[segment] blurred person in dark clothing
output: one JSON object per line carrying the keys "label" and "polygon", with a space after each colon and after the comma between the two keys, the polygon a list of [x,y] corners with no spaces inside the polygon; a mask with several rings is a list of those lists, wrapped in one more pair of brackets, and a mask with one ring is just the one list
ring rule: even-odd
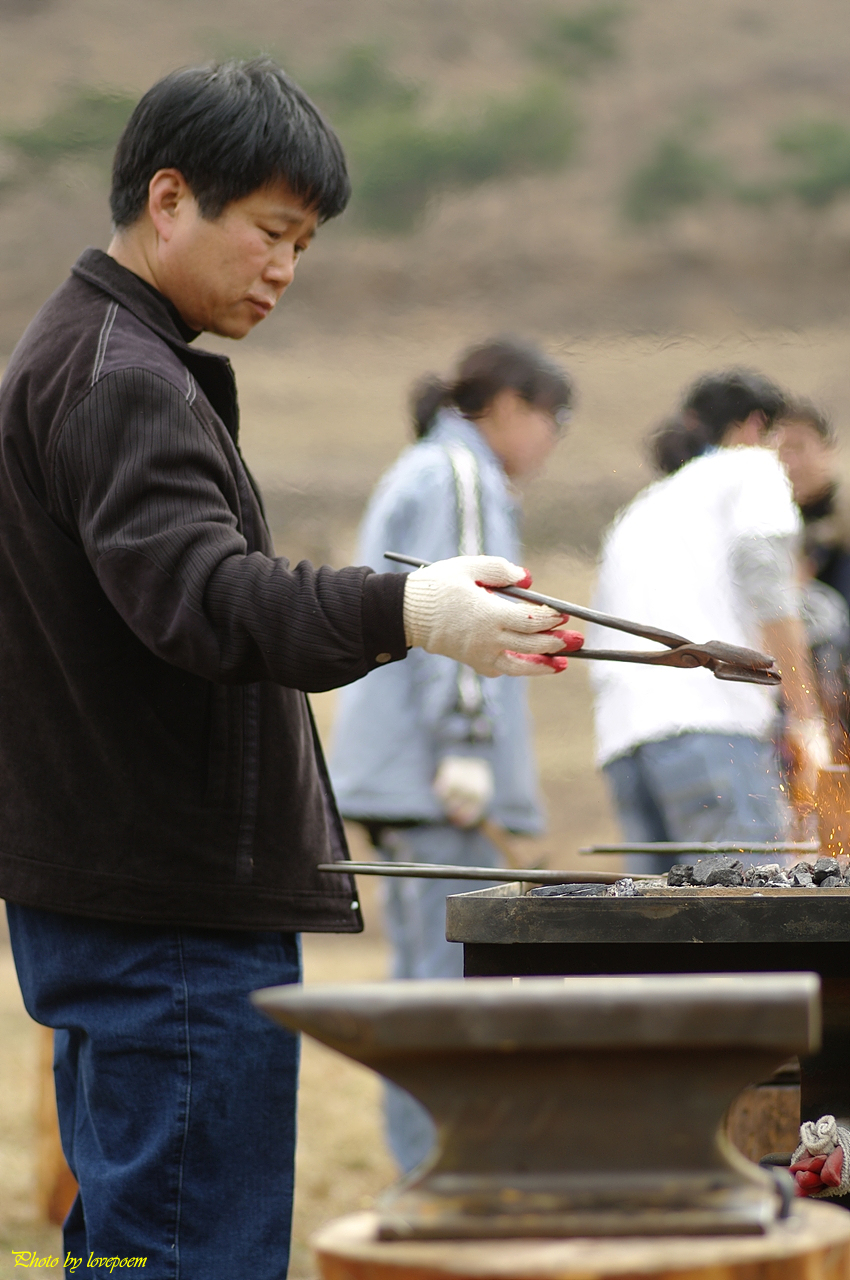
{"label": "blurred person in dark clothing", "polygon": [[707,446],[707,438],[699,420],[693,413],[682,411],[663,421],[649,438],[648,447],[649,456],[654,466],[663,476],[672,475],[688,462],[702,454]]}
{"label": "blurred person in dark clothing", "polygon": [[32,1018],[55,1029],[55,1083],[62,1144],[80,1190],[64,1225],[64,1248],[74,1257],[142,1258],[153,1275],[198,1280],[284,1280],[292,1199],[298,1045],[250,1005],[249,991],[300,980],[300,931],[356,933],[362,926],[353,880],[320,871],[320,863],[346,858],[346,846],[306,693],[339,687],[424,647],[480,674],[552,674],[562,663],[530,661],[563,649],[560,613],[542,606],[517,607],[485,587],[525,581],[527,571],[498,557],[462,556],[404,575],[298,564],[275,555],[259,492],[239,452],[237,387],[227,358],[193,345],[201,331],[240,340],[272,312],[320,224],[341,213],[351,192],[340,142],[307,97],[273,62],[265,58],[176,71],[151,88],[134,110],[117,147],[111,196],[114,236],[107,252],[87,249],[18,343],[0,386],[0,808],[3,812],[0,881],[22,995]]}
{"label": "blurred person in dark clothing", "polygon": [[779,423],[779,455],[791,481],[793,492],[804,522],[804,549],[814,577],[839,592],[850,606],[850,507],[837,479],[836,438],[833,426],[825,414],[807,401],[798,401],[791,404]]}
{"label": "blurred person in dark clothing", "polygon": [[850,683],[847,676],[850,651],[850,512],[837,479],[836,438],[832,424],[824,413],[808,401],[794,401],[789,406],[779,423],[778,453],[787,472],[804,524],[801,571],[801,611],[811,652],[816,682],[836,760],[843,762],[850,760]]}

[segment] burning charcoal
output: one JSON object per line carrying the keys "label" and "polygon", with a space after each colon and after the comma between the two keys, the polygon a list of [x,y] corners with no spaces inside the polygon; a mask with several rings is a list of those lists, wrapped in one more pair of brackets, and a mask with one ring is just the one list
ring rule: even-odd
{"label": "burning charcoal", "polygon": [[613,897],[636,897],[641,895],[633,879],[629,877],[626,877],[607,887],[606,896]]}
{"label": "burning charcoal", "polygon": [[812,876],[815,884],[819,885],[829,876],[840,874],[840,869],[835,859],[830,857],[819,857],[812,868]]}
{"label": "burning charcoal", "polygon": [[811,868],[806,862],[800,862],[790,869],[789,875],[793,886],[805,888],[811,888],[814,884]]}
{"label": "burning charcoal", "polygon": [[831,888],[844,887],[841,875],[833,873],[820,881],[820,888],[827,889]]}
{"label": "burning charcoal", "polygon": [[771,877],[766,883],[765,887],[778,888],[787,888],[792,886],[792,880],[784,871],[780,871],[777,867],[777,874]]}
{"label": "burning charcoal", "polygon": [[689,864],[676,864],[668,870],[667,879],[667,883],[668,887],[680,887],[693,884],[693,867]]}
{"label": "burning charcoal", "polygon": [[604,896],[608,887],[603,884],[589,883],[581,883],[577,884],[547,885],[536,887],[530,891],[528,896],[555,897],[577,896],[579,897]]}
{"label": "burning charcoal", "polygon": [[743,864],[738,860],[726,855],[721,855],[698,861],[693,868],[693,881],[694,885],[713,886],[741,886],[743,882]]}

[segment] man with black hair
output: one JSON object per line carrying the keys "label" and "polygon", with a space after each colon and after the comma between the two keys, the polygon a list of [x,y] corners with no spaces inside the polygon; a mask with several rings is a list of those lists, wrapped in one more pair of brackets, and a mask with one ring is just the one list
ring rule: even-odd
{"label": "man with black hair", "polygon": [[56,1029],[55,1071],[62,1143],[80,1189],[65,1226],[65,1248],[89,1276],[88,1257],[144,1257],[150,1274],[180,1280],[278,1280],[286,1274],[292,1186],[297,1043],[259,1016],[246,1000],[251,989],[299,979],[298,930],[357,932],[362,927],[352,879],[320,873],[316,865],[347,854],[305,693],[343,685],[419,646],[469,665],[481,674],[545,674],[564,665],[539,659],[564,647],[554,610],[522,607],[481,588],[523,581],[524,570],[496,557],[463,557],[403,576],[364,568],[320,569],[275,558],[258,493],[239,453],[236,389],[228,360],[191,346],[201,330],[241,339],[278,303],[319,224],[343,211],[350,189],[340,142],[307,98],[271,61],[261,60],[172,73],[142,97],[117,148],[111,200],[116,232],[107,253],[88,249],[30,326],[9,363],[0,394],[0,802],[4,816],[0,879],[23,996],[33,1018]]}
{"label": "man with black hair", "polygon": [[[773,654],[782,673],[788,736],[795,747],[804,784],[813,790],[817,767],[830,761],[830,748],[816,697],[799,608],[795,556],[800,524],[786,475],[771,447],[771,429],[785,402],[781,390],[757,373],[734,370],[701,378],[687,391],[680,409],[689,430],[689,453],[666,477],[641,492],[618,516],[604,540],[595,606],[608,613],[635,618],[701,641],[721,636],[724,640]],[[769,841],[784,838],[787,816],[780,795],[772,735],[778,711],[769,689],[714,680],[704,671],[679,673],[624,664],[599,664],[593,668],[598,759],[607,777],[626,839],[641,842],[678,841]],[[605,647],[605,633],[594,637]]]}

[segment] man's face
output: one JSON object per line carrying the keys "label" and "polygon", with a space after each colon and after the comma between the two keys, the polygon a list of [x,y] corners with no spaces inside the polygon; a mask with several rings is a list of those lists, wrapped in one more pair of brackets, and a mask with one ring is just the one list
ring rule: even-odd
{"label": "man's face", "polygon": [[779,423],[779,456],[789,476],[796,501],[803,505],[821,496],[828,488],[834,477],[835,461],[833,448],[808,422],[795,420],[784,420]]}
{"label": "man's face", "polygon": [[167,240],[159,240],[157,283],[190,327],[239,340],[270,313],[293,278],[299,255],[307,248],[317,228],[318,215],[297,199],[282,181],[228,204],[219,217],[212,220],[203,217],[193,196],[187,190],[171,212],[172,228]]}

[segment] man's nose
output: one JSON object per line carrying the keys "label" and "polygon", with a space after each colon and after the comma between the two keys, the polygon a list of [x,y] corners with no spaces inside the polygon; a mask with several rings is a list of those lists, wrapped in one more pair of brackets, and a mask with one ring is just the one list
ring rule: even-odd
{"label": "man's nose", "polygon": [[278,248],[270,260],[263,275],[266,281],[274,285],[282,291],[293,281],[297,260],[297,253],[293,245],[278,246]]}

